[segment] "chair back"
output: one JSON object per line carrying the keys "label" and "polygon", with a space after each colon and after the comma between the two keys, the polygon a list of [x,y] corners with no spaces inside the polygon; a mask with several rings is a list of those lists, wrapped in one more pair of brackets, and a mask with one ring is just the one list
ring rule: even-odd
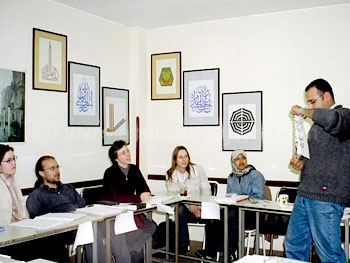
{"label": "chair back", "polygon": [[281,187],[277,195],[277,199],[279,195],[283,194],[287,194],[289,197],[289,203],[294,203],[297,195],[298,189],[297,187]]}
{"label": "chair back", "polygon": [[209,181],[210,186],[211,188],[211,192],[212,196],[217,196],[218,190],[218,186],[219,186],[218,182],[214,181]]}
{"label": "chair back", "polygon": [[264,198],[265,200],[269,200],[272,201],[272,197],[270,188],[266,185],[264,185]]}
{"label": "chair back", "polygon": [[89,205],[98,203],[103,192],[103,186],[98,186],[94,187],[84,188],[81,193],[81,195],[84,199],[85,201],[85,205]]}

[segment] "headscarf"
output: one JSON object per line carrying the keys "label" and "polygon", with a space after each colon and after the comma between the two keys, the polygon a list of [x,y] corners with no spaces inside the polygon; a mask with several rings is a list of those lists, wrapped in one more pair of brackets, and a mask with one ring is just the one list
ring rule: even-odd
{"label": "headscarf", "polygon": [[244,176],[245,175],[249,173],[250,173],[251,170],[255,170],[255,168],[251,165],[247,165],[247,167],[242,170],[238,169],[235,165],[234,160],[241,154],[247,158],[247,156],[244,150],[239,149],[234,151],[233,151],[231,155],[231,163],[232,171],[231,176],[234,175],[238,177]]}

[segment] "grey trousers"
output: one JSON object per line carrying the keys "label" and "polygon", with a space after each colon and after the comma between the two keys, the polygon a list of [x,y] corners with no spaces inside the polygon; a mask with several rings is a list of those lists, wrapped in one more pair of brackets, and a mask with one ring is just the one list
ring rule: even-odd
{"label": "grey trousers", "polygon": [[[114,234],[114,221],[111,221],[111,246],[112,258],[114,258],[116,263],[137,263],[141,262],[142,258],[142,249],[146,242],[152,235],[156,229],[156,225],[151,221],[142,215],[144,223],[144,228],[134,231],[123,234],[117,235]],[[97,235],[98,239],[98,262],[106,262],[106,256],[105,235],[106,235],[105,222],[99,222],[98,225],[98,231]]]}

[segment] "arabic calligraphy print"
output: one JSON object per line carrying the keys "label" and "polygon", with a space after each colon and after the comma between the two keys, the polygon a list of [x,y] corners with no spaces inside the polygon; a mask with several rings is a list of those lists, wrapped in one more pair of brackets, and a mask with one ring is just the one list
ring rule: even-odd
{"label": "arabic calligraphy print", "polygon": [[74,104],[73,111],[74,115],[87,116],[95,116],[95,96],[96,88],[95,86],[96,80],[94,76],[85,75],[81,74],[73,74],[74,82],[74,94],[73,92]]}
{"label": "arabic calligraphy print", "polygon": [[210,117],[214,116],[214,80],[204,80],[202,81],[189,81],[189,117]]}

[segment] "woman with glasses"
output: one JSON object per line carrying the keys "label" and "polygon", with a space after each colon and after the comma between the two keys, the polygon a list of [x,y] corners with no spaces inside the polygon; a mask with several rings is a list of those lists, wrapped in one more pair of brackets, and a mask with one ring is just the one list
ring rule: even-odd
{"label": "woman with glasses", "polygon": [[[178,146],[173,150],[172,157],[172,164],[166,174],[166,186],[168,193],[184,195],[190,194],[199,195],[211,195],[211,191],[208,179],[202,167],[191,162],[189,154],[187,150],[184,146]],[[197,222],[201,221],[201,207],[194,205],[187,205],[179,204],[179,253],[184,254],[188,252],[188,248],[190,243],[187,222]]]}
{"label": "woman with glasses", "polygon": [[26,208],[24,199],[21,190],[15,181],[14,176],[16,172],[16,158],[17,158],[14,154],[14,149],[7,145],[0,144],[0,161],[1,159],[0,168],[0,194],[1,198],[0,207],[0,225],[4,225],[13,222],[21,220],[28,217],[28,213]]}

